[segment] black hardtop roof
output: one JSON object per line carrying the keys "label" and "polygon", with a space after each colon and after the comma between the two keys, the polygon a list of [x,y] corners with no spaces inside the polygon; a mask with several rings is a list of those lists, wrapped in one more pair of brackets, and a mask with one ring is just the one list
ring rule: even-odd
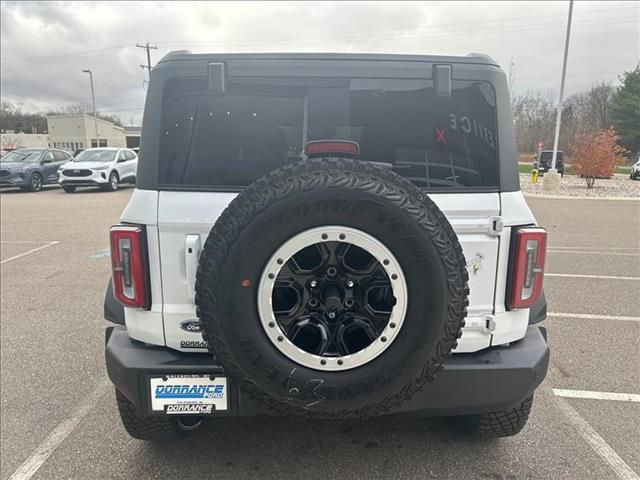
{"label": "black hardtop roof", "polygon": [[405,54],[356,53],[233,53],[202,53],[194,54],[187,50],[179,50],[168,53],[158,63],[178,61],[202,61],[213,62],[239,60],[333,60],[354,61],[358,60],[375,61],[389,61],[447,63],[457,63],[499,66],[495,60],[487,55],[479,53],[472,53],[462,56],[423,55]]}

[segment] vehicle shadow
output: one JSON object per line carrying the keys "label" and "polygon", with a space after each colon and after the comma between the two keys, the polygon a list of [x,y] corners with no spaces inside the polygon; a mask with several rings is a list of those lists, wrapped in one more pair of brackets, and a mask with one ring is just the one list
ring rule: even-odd
{"label": "vehicle shadow", "polygon": [[209,472],[217,478],[249,478],[267,476],[278,478],[393,478],[404,462],[421,464],[426,456],[433,471],[447,471],[446,453],[453,447],[463,451],[472,447],[491,450],[499,442],[474,440],[458,432],[447,419],[414,416],[390,416],[365,420],[341,421],[312,421],[287,417],[259,417],[244,419],[212,419],[198,431],[183,441],[170,444],[143,444],[138,452],[141,457],[135,464],[140,466],[139,477],[154,477],[154,469],[160,475],[171,477],[190,478]]}
{"label": "vehicle shadow", "polygon": [[[17,188],[11,188],[11,187],[0,189],[0,195],[13,194],[31,194],[36,195],[45,192],[52,192],[57,190],[61,194],[69,195],[58,185],[45,185],[40,192],[31,192]],[[72,195],[87,193],[115,193],[113,192],[106,191],[96,187],[84,187],[75,191]],[[128,184],[121,184],[117,191],[134,189],[136,185]]]}
{"label": "vehicle shadow", "polygon": [[135,188],[135,185],[129,184],[121,184],[116,192],[112,192],[98,187],[79,187],[75,192],[71,193],[66,193],[61,187],[59,192],[69,195],[75,195],[93,193],[103,193],[105,194],[116,193],[123,190],[130,190]]}
{"label": "vehicle shadow", "polygon": [[46,191],[54,190],[60,187],[57,185],[43,185],[41,192],[32,192],[18,188],[12,187],[5,187],[0,190],[0,194],[4,195],[7,194],[37,194]]}

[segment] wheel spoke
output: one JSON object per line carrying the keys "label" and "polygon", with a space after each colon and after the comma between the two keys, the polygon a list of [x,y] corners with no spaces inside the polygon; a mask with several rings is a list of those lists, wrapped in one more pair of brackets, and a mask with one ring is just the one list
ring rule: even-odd
{"label": "wheel spoke", "polygon": [[346,316],[336,330],[334,341],[339,350],[342,355],[347,355],[355,353],[365,347],[376,339],[379,335],[378,331],[368,318],[360,316]]}

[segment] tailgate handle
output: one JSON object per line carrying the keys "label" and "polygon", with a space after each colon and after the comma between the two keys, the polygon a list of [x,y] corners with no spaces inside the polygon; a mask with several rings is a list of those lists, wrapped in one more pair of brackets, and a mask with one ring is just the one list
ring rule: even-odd
{"label": "tailgate handle", "polygon": [[187,289],[187,295],[190,301],[195,301],[195,286],[196,274],[198,266],[199,257],[201,250],[201,242],[199,234],[190,234],[185,237],[185,270]]}

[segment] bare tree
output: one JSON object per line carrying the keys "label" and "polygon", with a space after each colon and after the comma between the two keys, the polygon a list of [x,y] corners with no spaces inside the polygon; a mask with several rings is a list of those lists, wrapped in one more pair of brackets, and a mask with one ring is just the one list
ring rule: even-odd
{"label": "bare tree", "polygon": [[[570,154],[572,146],[579,134],[593,132],[609,128],[609,120],[608,107],[615,89],[610,82],[597,82],[588,91],[575,94],[567,98],[563,105],[563,117],[560,139],[560,149]],[[554,95],[549,92],[528,92],[512,97],[512,108],[518,149],[519,153],[533,153],[539,141],[547,145],[551,145],[553,138],[553,131],[555,112]]]}
{"label": "bare tree", "polygon": [[512,107],[518,150],[519,152],[528,153],[535,151],[536,146],[539,141],[549,145],[553,139],[554,120],[555,108],[553,104],[553,97],[552,93],[532,92],[527,93],[512,97]]}

